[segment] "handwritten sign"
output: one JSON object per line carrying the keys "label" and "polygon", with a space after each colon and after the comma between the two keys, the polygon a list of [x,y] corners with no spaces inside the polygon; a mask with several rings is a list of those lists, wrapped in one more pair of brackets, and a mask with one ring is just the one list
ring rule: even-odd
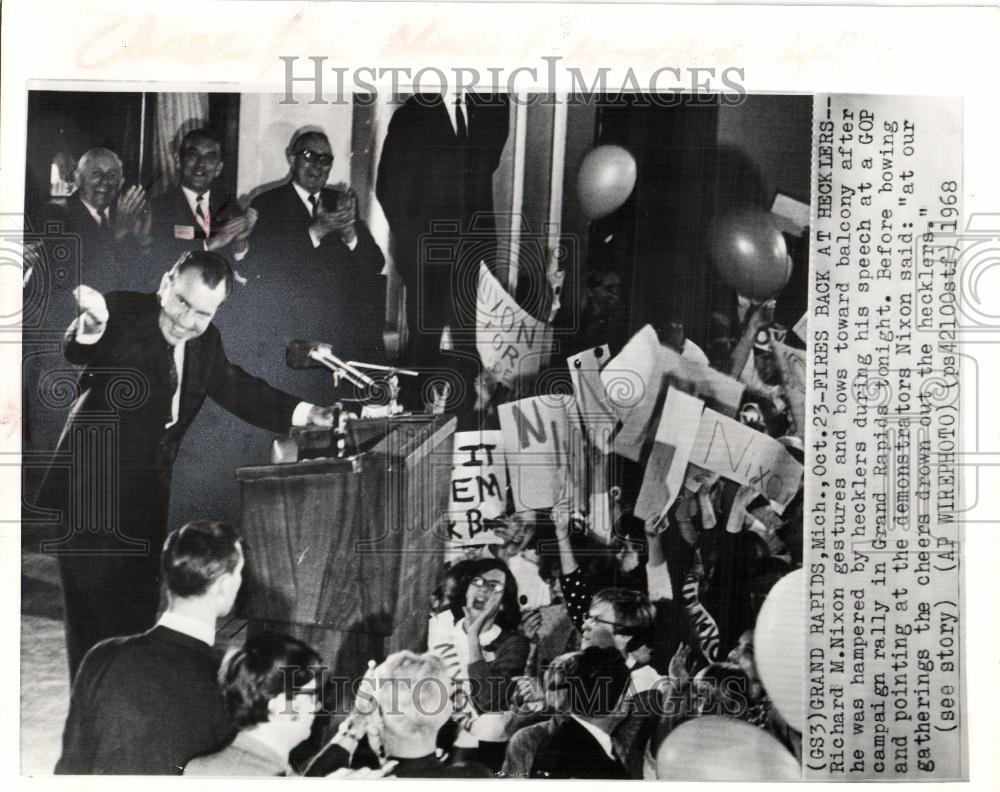
{"label": "handwritten sign", "polygon": [[643,481],[634,510],[635,516],[644,520],[656,518],[670,507],[683,487],[689,459],[697,436],[704,404],[701,400],[682,391],[670,388],[667,393],[653,445],[646,467]]}
{"label": "handwritten sign", "polygon": [[772,338],[772,349],[783,383],[785,396],[788,402],[792,415],[795,427],[793,434],[801,439],[804,439],[805,415],[805,401],[806,365],[805,352],[786,345],[777,340]]}
{"label": "handwritten sign", "polygon": [[795,496],[803,475],[803,468],[777,440],[754,430],[711,409],[706,409],[703,413],[689,462],[717,473],[722,477],[752,487],[770,500],[782,511]]}
{"label": "handwritten sign", "polygon": [[572,399],[568,395],[560,394],[525,399],[500,405],[499,411],[502,439],[508,465],[512,492],[516,511],[548,508],[554,505],[562,489],[568,469],[568,417]]}
{"label": "handwritten sign", "polygon": [[465,544],[502,544],[501,538],[487,529],[483,521],[501,516],[506,512],[508,479],[500,431],[458,431],[454,437],[454,452],[447,513],[447,537],[449,541]]}
{"label": "handwritten sign", "polygon": [[537,374],[542,361],[547,358],[551,348],[551,329],[547,324],[533,317],[521,307],[488,270],[485,263],[480,263],[476,308],[476,340],[477,350],[484,365],[496,380],[511,388],[518,379],[529,379]]}

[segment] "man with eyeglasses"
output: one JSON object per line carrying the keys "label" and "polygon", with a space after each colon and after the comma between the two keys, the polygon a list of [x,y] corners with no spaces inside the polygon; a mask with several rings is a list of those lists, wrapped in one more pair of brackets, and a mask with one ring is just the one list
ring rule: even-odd
{"label": "man with eyeglasses", "polygon": [[250,236],[256,219],[254,212],[242,213],[234,195],[215,188],[215,184],[224,167],[220,142],[209,129],[199,128],[184,134],[174,158],[180,183],[151,200],[152,216],[152,256],[157,268],[152,271],[154,279],[166,263],[174,261],[187,250],[204,250],[224,252],[233,260],[240,261],[248,253]]}
{"label": "man with eyeglasses", "polygon": [[329,371],[321,369],[291,371],[285,364],[285,347],[293,339],[313,339],[331,344],[334,354],[343,360],[378,363],[384,362],[383,326],[385,310],[384,256],[358,213],[358,200],[352,189],[344,185],[326,186],[335,160],[330,142],[324,132],[309,126],[294,136],[285,152],[291,178],[286,183],[258,194],[250,204],[258,219],[245,264],[246,286],[238,290],[241,339],[249,339],[267,379],[281,387],[293,388],[314,400],[328,400],[332,393]]}
{"label": "man with eyeglasses", "polygon": [[232,289],[233,273],[225,259],[215,252],[195,251],[187,253],[162,277],[158,293],[112,292],[105,295],[83,286],[75,292],[80,314],[65,333],[64,352],[69,363],[83,366],[70,414],[40,497],[40,505],[56,514],[62,537],[42,544],[42,551],[58,556],[65,603],[66,632],[71,679],[87,650],[105,637],[142,632],[154,623],[159,602],[159,550],[165,537],[173,465],[179,446],[207,397],[241,419],[272,433],[286,433],[291,425],[333,425],[333,410],[304,402],[252,376],[228,360],[219,330],[211,321]]}

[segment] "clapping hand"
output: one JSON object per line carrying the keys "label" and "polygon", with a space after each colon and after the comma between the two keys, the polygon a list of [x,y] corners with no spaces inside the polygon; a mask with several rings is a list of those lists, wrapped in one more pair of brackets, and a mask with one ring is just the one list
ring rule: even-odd
{"label": "clapping hand", "polygon": [[143,243],[149,240],[152,218],[144,189],[140,186],[133,186],[118,196],[117,203],[117,213],[113,229],[113,233],[116,240],[120,240],[131,233],[141,242]]}
{"label": "clapping hand", "polygon": [[258,217],[256,210],[248,209],[246,214],[231,219],[215,230],[206,244],[206,250],[219,250],[234,242],[234,252],[243,252],[247,247],[247,240],[251,233]]}

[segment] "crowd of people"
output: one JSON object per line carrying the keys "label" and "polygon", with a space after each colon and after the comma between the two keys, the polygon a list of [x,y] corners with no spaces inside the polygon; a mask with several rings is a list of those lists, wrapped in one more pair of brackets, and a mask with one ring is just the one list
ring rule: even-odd
{"label": "crowd of people", "polygon": [[[344,359],[383,360],[384,256],[359,215],[352,190],[325,186],[334,160],[328,136],[311,127],[295,136],[286,150],[290,179],[241,208],[235,198],[211,190],[222,169],[221,141],[207,128],[188,132],[177,147],[178,186],[151,200],[140,187],[125,189],[117,155],[93,148],[77,160],[75,193],[52,216],[81,240],[84,267],[72,315],[66,315],[66,357],[82,369],[79,397],[59,446],[86,469],[67,482],[66,465],[53,465],[39,500],[69,516],[62,547],[88,552],[60,554],[72,691],[58,773],[648,779],[675,776],[669,737],[691,721],[715,718],[748,724],[789,757],[799,756],[799,735],[773,705],[754,663],[754,624],[773,584],[802,564],[802,492],[782,511],[755,490],[693,467],[672,507],[653,521],[633,514],[645,470],[641,464],[610,456],[610,540],[596,538],[570,478],[553,508],[503,515],[489,526],[500,543],[450,547],[427,613],[427,642],[358,668],[350,706],[329,706],[334,685],[322,656],[295,637],[254,631],[220,660],[214,652],[216,621],[231,611],[242,580],[243,541],[236,530],[220,522],[196,521],[167,532],[171,469],[179,445],[207,396],[248,423],[279,433],[294,425],[332,426],[335,416],[325,371],[310,382],[288,375],[284,347],[293,338],[338,338]],[[455,291],[456,273],[420,272],[418,186],[399,181],[403,172],[431,167],[399,148],[400,135],[452,136],[458,155],[445,166],[480,185],[496,169],[507,123],[507,106],[442,103],[405,107],[394,118],[377,189],[406,265],[407,288],[422,296],[410,302],[410,365],[440,367],[451,361],[439,342],[443,329],[467,325],[462,300],[434,302]],[[715,322],[704,352],[669,320],[659,327],[660,343],[746,383],[739,421],[778,440],[801,462],[803,445],[769,347],[771,337],[786,338],[767,305],[745,304]],[[576,339],[583,348],[607,342],[615,353],[627,340],[628,318],[616,269],[594,256],[580,282],[587,297]],[[519,395],[455,358],[474,400],[448,405],[467,426],[490,427],[500,404]],[[109,463],[121,466],[117,512],[95,532],[90,494]],[[213,318],[226,301],[232,318],[225,328],[260,346],[251,375],[229,360]],[[119,412],[119,458],[94,463],[100,442],[86,422],[110,410]],[[296,283],[295,311],[275,310],[269,280]],[[115,380],[132,371],[142,398],[130,403]],[[469,186],[467,205],[488,200]],[[774,762],[774,778],[788,772],[788,763]],[[157,620],[161,583],[168,605]]]}

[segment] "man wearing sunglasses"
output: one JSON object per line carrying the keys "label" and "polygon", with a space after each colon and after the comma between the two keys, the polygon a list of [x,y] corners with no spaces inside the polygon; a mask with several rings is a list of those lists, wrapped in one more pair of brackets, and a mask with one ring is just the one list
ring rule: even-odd
{"label": "man wearing sunglasses", "polygon": [[290,340],[303,338],[327,342],[341,360],[380,363],[385,358],[382,331],[385,309],[385,281],[382,275],[384,256],[357,211],[357,198],[349,186],[326,187],[335,160],[327,134],[312,127],[294,135],[285,153],[290,175],[289,181],[259,194],[250,205],[258,217],[245,265],[246,285],[238,291],[239,315],[245,319],[238,331],[254,347],[266,378],[279,387],[294,388],[309,399],[327,401],[332,395],[329,372],[322,369],[291,371],[285,364],[285,347]]}

